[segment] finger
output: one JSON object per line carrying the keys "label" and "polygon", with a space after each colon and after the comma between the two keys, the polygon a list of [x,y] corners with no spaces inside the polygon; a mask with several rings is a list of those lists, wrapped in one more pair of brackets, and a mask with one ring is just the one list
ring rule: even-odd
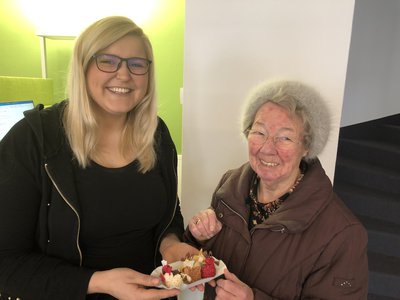
{"label": "finger", "polygon": [[217,224],[216,226],[217,221],[215,213],[212,209],[207,209],[200,214],[199,219],[200,220],[197,227],[199,228],[200,232],[202,232],[207,238],[211,238],[212,237],[218,232],[216,232]]}
{"label": "finger", "polygon": [[216,221],[216,230],[214,231],[219,232],[222,228],[222,224],[217,218]]}
{"label": "finger", "polygon": [[215,289],[216,295],[217,297],[214,299],[230,299],[234,298],[234,294],[231,290],[224,287],[225,286],[220,284],[223,282],[228,282],[225,280],[218,280],[217,283],[217,285]]}
{"label": "finger", "polygon": [[200,284],[198,285],[197,285],[193,287],[190,288],[191,291],[202,291],[200,292],[204,291],[204,284]]}
{"label": "finger", "polygon": [[193,224],[198,225],[200,222],[205,221],[206,221],[207,217],[207,213],[209,209],[205,209],[207,210],[203,210],[199,212],[195,215],[192,218],[192,220]]}
{"label": "finger", "polygon": [[207,239],[207,238],[203,231],[200,231],[200,227],[194,224],[195,223],[191,221],[189,224],[189,230],[191,233],[197,240],[201,241]]}
{"label": "finger", "polygon": [[213,287],[217,286],[216,285],[216,281],[214,280],[212,280],[206,283]]}
{"label": "finger", "polygon": [[191,224],[190,226],[192,234],[194,233],[195,237],[197,237],[201,239],[206,239],[210,238],[211,233],[209,229],[209,222],[207,214],[204,212],[200,212],[192,218]]}
{"label": "finger", "polygon": [[189,223],[188,222],[189,229],[192,234],[198,234],[198,231],[197,226],[200,221],[200,220],[197,216],[193,216]]}
{"label": "finger", "polygon": [[201,241],[212,238],[217,233],[222,229],[222,225],[217,219],[215,213],[213,209],[208,209],[201,211],[192,217],[191,221],[189,223],[189,229],[192,234],[197,240]]}
{"label": "finger", "polygon": [[[187,245],[186,250],[186,254],[189,253],[189,255],[197,255],[199,253],[199,249],[196,248],[191,245],[187,244],[185,245]],[[181,255],[181,257],[184,257],[184,255]]]}
{"label": "finger", "polygon": [[194,225],[198,225],[201,221],[200,217],[196,215],[196,216],[193,217],[193,221],[192,219]]}
{"label": "finger", "polygon": [[176,289],[164,289],[160,290],[152,289],[147,289],[149,290],[145,290],[146,299],[161,299],[178,296],[180,293],[180,291]]}
{"label": "finger", "polygon": [[217,234],[221,229],[222,228],[222,224],[218,219],[214,210],[213,209],[209,209],[205,212],[207,212],[207,215],[209,223],[209,229],[213,236]]}
{"label": "finger", "polygon": [[209,221],[207,213],[203,213],[198,217],[198,221],[196,225],[196,226],[198,229],[204,236],[209,237],[211,233],[210,226],[210,221]]}
{"label": "finger", "polygon": [[153,287],[157,286],[162,283],[161,282],[159,278],[157,277],[152,276],[143,274],[137,274],[134,281],[137,284],[149,287]]}
{"label": "finger", "polygon": [[214,210],[209,209],[206,213],[207,213],[207,218],[209,225],[209,230],[213,233],[215,232],[217,220]]}
{"label": "finger", "polygon": [[225,268],[224,273],[226,279],[222,279],[217,281],[217,286],[216,291],[221,298],[228,297],[233,297],[231,296],[239,297],[240,299],[244,298],[248,299],[247,298],[251,293],[248,286],[238,279],[236,275],[230,272],[226,269]]}
{"label": "finger", "polygon": [[236,275],[232,273],[226,268],[225,270],[224,268],[224,275],[226,279],[237,283],[241,283],[242,282],[238,279]]}

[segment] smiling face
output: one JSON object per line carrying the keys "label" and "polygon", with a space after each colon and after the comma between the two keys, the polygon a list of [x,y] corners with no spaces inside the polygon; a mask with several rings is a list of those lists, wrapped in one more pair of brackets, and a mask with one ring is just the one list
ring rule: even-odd
{"label": "smiling face", "polygon": [[[267,140],[263,143],[258,143],[250,133],[248,139],[249,162],[254,171],[258,174],[263,184],[270,186],[289,186],[293,184],[299,173],[299,165],[302,158],[307,152],[302,142],[302,138],[303,126],[300,119],[294,116],[285,108],[271,102],[266,102],[257,112],[252,127],[252,131],[254,130],[255,134],[268,136]],[[283,137],[287,137],[294,141],[290,144],[284,142],[280,145]]]}
{"label": "smiling face", "polygon": [[[125,62],[123,62],[119,70],[113,73],[108,73],[101,71],[97,68],[95,60],[92,60],[87,69],[86,77],[89,94],[96,105],[100,113],[104,115],[125,116],[130,111],[143,99],[147,92],[149,77],[148,73],[144,75],[135,75],[130,73]],[[140,38],[132,35],[127,35],[109,46],[100,53],[103,54],[112,54],[124,58],[136,57],[147,58],[144,46]]]}

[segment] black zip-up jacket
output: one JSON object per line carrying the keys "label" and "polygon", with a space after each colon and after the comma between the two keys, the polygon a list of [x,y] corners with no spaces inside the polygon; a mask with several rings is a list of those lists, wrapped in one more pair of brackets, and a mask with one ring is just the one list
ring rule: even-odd
{"label": "black zip-up jacket", "polygon": [[[82,267],[82,254],[79,243],[80,235],[80,210],[73,178],[72,160],[73,155],[66,138],[61,121],[62,114],[66,100],[47,109],[36,108],[25,113],[25,118],[18,122],[3,139],[0,143],[0,299],[38,299],[85,299],[89,280],[94,271]],[[179,238],[183,234],[183,220],[177,195],[177,156],[175,147],[165,123],[159,118],[158,128],[155,135],[157,160],[160,167],[168,198],[168,208],[156,231],[156,249],[154,255],[154,267],[161,263],[161,256],[158,250],[162,237],[168,233],[175,233]]]}

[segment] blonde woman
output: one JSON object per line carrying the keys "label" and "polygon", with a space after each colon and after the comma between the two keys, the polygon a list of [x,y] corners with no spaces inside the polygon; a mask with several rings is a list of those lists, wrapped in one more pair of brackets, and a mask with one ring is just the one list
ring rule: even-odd
{"label": "blonde woman", "polygon": [[164,259],[171,262],[179,259],[189,252],[197,250],[179,240],[183,232],[183,221],[177,196],[177,153],[166,125],[157,115],[155,92],[153,53],[149,39],[135,23],[124,17],[107,17],[92,24],[77,38],[72,57],[68,88],[69,99],[44,110],[36,109],[27,113],[25,118],[15,126],[0,144],[0,283],[0,298],[41,299],[158,299],[176,296],[178,291],[145,288],[159,285],[159,279],[147,275]]}

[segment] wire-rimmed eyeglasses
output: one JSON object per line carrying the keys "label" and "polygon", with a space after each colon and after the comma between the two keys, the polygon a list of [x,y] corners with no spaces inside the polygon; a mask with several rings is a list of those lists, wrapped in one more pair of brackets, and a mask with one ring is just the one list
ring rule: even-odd
{"label": "wire-rimmed eyeglasses", "polygon": [[264,145],[266,141],[270,138],[271,138],[272,142],[277,149],[280,149],[285,150],[294,148],[297,144],[300,144],[300,141],[295,140],[295,138],[288,134],[282,133],[276,136],[271,136],[266,132],[262,130],[255,129],[251,129],[251,128],[246,130],[248,141],[254,144],[259,146]]}
{"label": "wire-rimmed eyeglasses", "polygon": [[153,62],[147,59],[136,57],[126,58],[122,58],[118,56],[109,54],[96,54],[92,56],[96,63],[98,70],[108,73],[113,73],[118,71],[124,61],[126,61],[129,72],[135,75],[145,75],[149,70],[149,66]]}

